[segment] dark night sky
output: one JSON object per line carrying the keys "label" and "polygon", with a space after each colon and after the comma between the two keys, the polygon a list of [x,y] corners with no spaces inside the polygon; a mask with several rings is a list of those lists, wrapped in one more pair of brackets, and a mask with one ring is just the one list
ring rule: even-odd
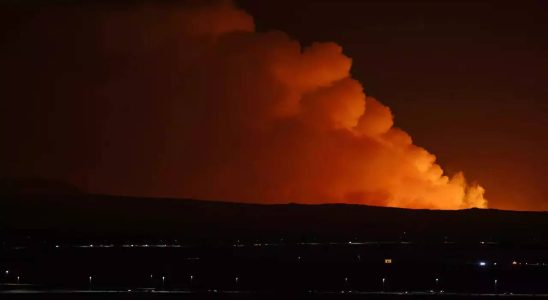
{"label": "dark night sky", "polygon": [[501,1],[325,1],[243,1],[237,3],[253,15],[259,30],[280,29],[303,41],[334,41],[342,45],[346,54],[353,58],[352,74],[364,84],[366,93],[380,99],[394,111],[396,124],[411,133],[416,143],[434,153],[447,171],[463,170],[470,179],[476,180],[486,188],[490,206],[513,209],[548,209],[548,189],[546,185],[548,158],[545,151],[548,144],[548,34],[548,4],[544,1],[515,1],[511,4],[505,4]]}
{"label": "dark night sky", "polygon": [[[409,133],[416,144],[436,155],[441,166],[450,174],[462,170],[468,179],[485,186],[489,207],[528,210],[548,210],[547,157],[545,149],[548,145],[548,1],[516,1],[511,5],[496,1],[361,1],[354,0],[278,1],[235,0],[236,4],[253,16],[257,31],[282,30],[306,46],[316,41],[332,41],[342,46],[345,54],[353,59],[351,74],[363,84],[367,95],[375,97],[392,109],[396,125]],[[88,174],[81,170],[98,169],[96,162],[101,160],[101,150],[110,149],[110,144],[101,142],[99,121],[112,122],[95,99],[104,96],[100,87],[115,85],[135,87],[151,82],[152,88],[141,93],[136,89],[118,94],[137,98],[133,104],[147,112],[146,92],[156,97],[166,83],[155,75],[170,70],[168,79],[177,79],[177,70],[173,70],[169,56],[177,53],[168,49],[158,57],[137,66],[137,72],[129,72],[133,62],[123,50],[110,60],[99,60],[105,39],[88,20],[117,22],[101,15],[80,11],[70,16],[62,10],[43,13],[44,19],[67,20],[67,26],[55,21],[41,26],[40,5],[29,4],[26,11],[4,10],[0,15],[0,44],[10,45],[7,52],[0,51],[0,65],[12,62],[10,72],[0,72],[0,78],[8,91],[0,101],[0,132],[3,136],[0,164],[10,166],[0,171],[0,177],[34,175],[27,170],[50,170],[54,177],[72,176],[85,178]],[[142,152],[120,163],[130,170],[141,155],[157,154],[156,149],[139,146],[140,132],[131,131],[136,127],[153,132],[136,112],[132,123],[124,123],[113,135],[129,139],[132,148]],[[148,30],[147,26],[121,27],[106,31],[113,45],[133,42],[132,30]],[[154,123],[161,131],[170,122],[161,119],[166,105],[153,112],[163,121]],[[126,104],[113,103],[106,104],[125,112]],[[62,97],[79,100],[62,106]],[[154,178],[158,167],[152,165],[149,177]],[[65,152],[75,145],[86,150]],[[11,111],[25,112],[25,121]],[[18,95],[30,95],[29,105]],[[132,54],[147,56],[138,49]],[[69,128],[74,124],[82,127],[77,130]],[[126,152],[120,150],[119,157],[125,158]],[[63,133],[54,138],[52,132]],[[82,163],[77,168],[73,162]]]}

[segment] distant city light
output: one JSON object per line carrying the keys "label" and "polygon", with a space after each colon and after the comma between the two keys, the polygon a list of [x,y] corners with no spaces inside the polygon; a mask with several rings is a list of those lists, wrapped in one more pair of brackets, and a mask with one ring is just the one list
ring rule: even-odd
{"label": "distant city light", "polygon": [[482,261],[478,263],[480,264],[478,265],[482,266],[482,267],[487,265],[486,262]]}

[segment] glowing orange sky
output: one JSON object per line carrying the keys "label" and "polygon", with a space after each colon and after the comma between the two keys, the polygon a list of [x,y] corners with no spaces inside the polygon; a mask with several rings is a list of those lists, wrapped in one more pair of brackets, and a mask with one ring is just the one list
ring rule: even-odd
{"label": "glowing orange sky", "polygon": [[[406,207],[451,209],[486,206],[482,186],[467,183],[457,166],[451,166],[452,174],[445,174],[433,154],[414,144],[410,134],[394,125],[393,114],[382,100],[367,96],[367,91],[351,74],[352,60],[340,45],[331,42],[313,43],[305,46],[285,33],[278,31],[256,32],[253,17],[225,1],[212,6],[142,5],[118,10],[103,6],[58,8],[42,11],[21,28],[20,37],[7,46],[13,57],[5,69],[10,75],[3,99],[18,99],[10,104],[10,115],[4,118],[8,129],[24,122],[18,133],[2,130],[2,137],[14,144],[27,145],[23,151],[4,149],[3,157],[13,157],[2,176],[37,176],[59,178],[85,187],[93,192],[151,196],[186,197],[269,203],[303,202],[308,203],[345,202]],[[34,88],[20,90],[20,81]],[[30,60],[34,73],[26,67]]]}

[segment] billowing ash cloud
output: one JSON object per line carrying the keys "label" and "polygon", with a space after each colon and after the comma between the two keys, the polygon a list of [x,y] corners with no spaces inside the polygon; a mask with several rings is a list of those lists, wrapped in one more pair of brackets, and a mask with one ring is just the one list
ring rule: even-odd
{"label": "billowing ash cloud", "polygon": [[462,172],[448,178],[429,152],[413,144],[410,135],[394,126],[390,109],[374,98],[366,96],[361,84],[350,76],[351,60],[336,43],[316,43],[304,46],[280,31],[255,32],[252,17],[227,2],[206,5],[141,4],[132,6],[52,7],[25,15],[6,42],[3,92],[4,96],[2,140],[13,146],[2,149],[2,159],[8,167],[2,171],[4,176],[38,176],[64,179],[85,187],[91,192],[149,196],[185,197],[267,203],[301,202],[306,203],[344,202],[419,208],[445,208],[486,207],[482,187],[467,184]]}

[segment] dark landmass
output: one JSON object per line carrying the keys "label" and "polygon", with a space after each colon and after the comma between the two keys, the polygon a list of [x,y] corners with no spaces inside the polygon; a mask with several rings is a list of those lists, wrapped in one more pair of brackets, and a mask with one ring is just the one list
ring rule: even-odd
{"label": "dark landmass", "polygon": [[[41,237],[48,239],[91,239],[130,238],[134,239],[161,238],[197,242],[211,242],[245,240],[270,241],[284,239],[294,241],[356,241],[365,240],[431,242],[480,242],[548,244],[548,212],[523,212],[488,209],[471,209],[452,211],[428,210],[417,210],[342,204],[303,205],[299,204],[267,205],[176,199],[109,196],[71,192],[39,194],[3,193],[0,197],[0,228],[5,240],[18,239],[30,236],[35,240]],[[71,191],[78,189],[64,189]]]}
{"label": "dark landmass", "polygon": [[[0,293],[40,297],[42,292],[82,298],[139,296],[145,298],[190,296],[249,298],[326,298],[351,297],[363,297],[383,299],[406,296],[428,298],[444,295],[444,299],[471,298],[514,293],[524,297],[548,293],[548,213],[472,209],[453,211],[417,210],[342,204],[306,205],[294,204],[266,205],[179,199],[125,197],[87,194],[75,188],[54,182],[29,184],[25,179],[9,183],[10,190],[0,195],[0,267],[5,268]],[[41,187],[29,189],[28,185]]]}

